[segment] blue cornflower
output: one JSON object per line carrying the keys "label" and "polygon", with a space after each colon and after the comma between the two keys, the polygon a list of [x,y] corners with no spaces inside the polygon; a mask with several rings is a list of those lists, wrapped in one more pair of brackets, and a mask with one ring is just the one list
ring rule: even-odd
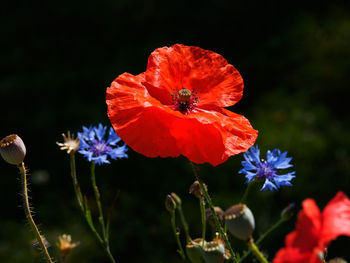
{"label": "blue cornflower", "polygon": [[78,137],[80,141],[79,150],[78,152],[84,155],[90,162],[93,161],[97,164],[101,165],[105,163],[111,163],[107,158],[108,156],[113,159],[128,157],[126,153],[127,149],[126,145],[118,146],[117,144],[121,139],[117,135],[112,127],[109,129],[107,141],[104,138],[108,127],[101,124],[99,124],[98,127],[88,127],[83,126],[83,132],[78,132]]}
{"label": "blue cornflower", "polygon": [[247,180],[246,183],[250,183],[253,179],[266,180],[261,190],[276,190],[282,186],[293,186],[290,182],[294,177],[295,172],[292,172],[284,174],[278,174],[278,170],[288,168],[294,166],[290,162],[292,158],[287,156],[286,158],[287,152],[280,153],[282,152],[278,149],[275,149],[271,152],[269,149],[267,152],[267,160],[260,159],[260,151],[258,147],[252,146],[248,151],[244,153],[245,161],[242,161],[243,168],[238,172],[245,174]]}

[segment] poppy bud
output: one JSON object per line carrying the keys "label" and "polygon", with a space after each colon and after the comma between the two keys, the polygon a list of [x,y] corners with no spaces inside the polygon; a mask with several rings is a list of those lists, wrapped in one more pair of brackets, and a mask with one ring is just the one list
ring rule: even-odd
{"label": "poppy bud", "polygon": [[182,201],[180,197],[176,194],[173,192],[170,194],[174,201],[175,201],[176,205],[181,206],[182,205]]}
{"label": "poppy bud", "polygon": [[237,238],[244,240],[248,240],[251,236],[254,230],[255,226],[255,222],[254,217],[250,209],[244,204],[238,204],[232,206],[225,211],[224,217],[226,225],[228,229],[231,233],[233,235]]}
{"label": "poppy bud", "polygon": [[202,254],[204,259],[206,263],[223,263],[225,259],[229,259],[230,255],[228,251],[225,247],[224,243],[221,239],[217,238],[214,239],[214,240],[210,242],[206,242],[206,243],[203,247]]}
{"label": "poppy bud", "polygon": [[282,210],[281,215],[281,219],[285,220],[286,221],[290,219],[293,215],[295,211],[295,205],[296,204],[292,203],[290,204]]}
{"label": "poppy bud", "polygon": [[[203,198],[204,196],[204,194],[198,181],[197,180],[190,186],[189,193],[192,194],[199,199]],[[207,186],[204,184],[205,189],[207,190]]]}
{"label": "poppy bud", "polygon": [[171,195],[167,195],[165,201],[165,206],[167,210],[171,213],[172,211],[173,213],[176,208],[176,203],[172,196]]}
{"label": "poppy bud", "polygon": [[190,240],[188,244],[186,245],[186,249],[187,255],[191,262],[192,263],[203,263],[204,261],[203,257],[202,256],[202,245],[203,247],[206,243],[206,241],[201,238],[197,238],[193,240]]}
{"label": "poppy bud", "polygon": [[19,136],[15,134],[11,134],[0,141],[0,153],[3,159],[10,164],[16,165],[20,165],[23,161],[25,157],[26,153],[26,148],[22,140]]}
{"label": "poppy bud", "polygon": [[[205,210],[206,218],[210,224],[214,227],[216,226],[215,223],[214,218],[212,212],[210,208],[208,208]],[[214,210],[220,222],[224,221],[223,220],[224,214],[224,212],[221,208],[217,206],[216,207],[215,205]]]}

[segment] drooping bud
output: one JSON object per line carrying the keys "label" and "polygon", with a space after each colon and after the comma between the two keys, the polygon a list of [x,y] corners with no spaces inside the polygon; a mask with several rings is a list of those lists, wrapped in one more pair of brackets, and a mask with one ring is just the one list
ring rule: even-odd
{"label": "drooping bud", "polygon": [[224,259],[229,259],[230,257],[229,251],[225,248],[225,244],[221,239],[217,238],[214,239],[214,240],[210,242],[205,242],[207,243],[203,246],[202,255],[206,263],[222,263],[226,260]]}
{"label": "drooping bud", "polygon": [[171,196],[174,200],[177,206],[181,206],[182,204],[182,202],[181,198],[175,193],[173,192],[170,194]]}
{"label": "drooping bud", "polygon": [[[205,211],[207,221],[211,224],[212,227],[216,227],[213,214],[210,208],[207,208]],[[224,212],[220,207],[216,206],[215,205],[214,210],[220,222],[223,222],[224,214]]]}
{"label": "drooping bud", "polygon": [[25,157],[26,153],[26,148],[22,140],[19,136],[15,134],[11,134],[0,141],[0,153],[3,159],[10,164],[16,165],[20,165],[23,161]]}
{"label": "drooping bud", "polygon": [[281,219],[285,220],[286,221],[290,219],[294,214],[295,210],[295,205],[296,204],[292,203],[290,204],[282,210],[281,215]]}
{"label": "drooping bud", "polygon": [[250,238],[255,228],[255,222],[254,217],[250,209],[244,204],[238,204],[232,206],[225,211],[224,217],[227,228],[234,237],[247,241]]}
{"label": "drooping bud", "polygon": [[[202,199],[204,196],[204,194],[201,188],[200,184],[197,180],[190,186],[189,191],[189,193],[192,194],[199,199]],[[204,184],[205,189],[207,190],[207,186]]]}
{"label": "drooping bud", "polygon": [[176,209],[176,203],[172,196],[169,193],[166,197],[165,202],[165,206],[167,210],[171,213],[175,211],[174,210]]}
{"label": "drooping bud", "polygon": [[202,254],[203,247],[206,243],[206,241],[201,238],[197,238],[193,240],[190,240],[188,244],[186,245],[186,249],[187,255],[191,262],[192,263],[203,263],[204,261]]}

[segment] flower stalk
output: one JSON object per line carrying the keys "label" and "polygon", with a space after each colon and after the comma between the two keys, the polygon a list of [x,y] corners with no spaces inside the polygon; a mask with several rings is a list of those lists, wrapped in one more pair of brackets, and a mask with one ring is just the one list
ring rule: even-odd
{"label": "flower stalk", "polygon": [[268,263],[267,259],[264,256],[254,242],[253,238],[250,238],[247,243],[252,252],[261,263]]}
{"label": "flower stalk", "polygon": [[22,183],[22,189],[24,208],[25,214],[30,226],[32,229],[35,235],[39,245],[42,251],[46,261],[49,263],[53,263],[53,262],[45,245],[43,238],[40,234],[40,232],[34,221],[32,216],[31,213],[28,195],[27,179],[27,175],[25,166],[23,161],[18,167],[20,171],[21,175]]}
{"label": "flower stalk", "polygon": [[175,218],[175,209],[169,211],[171,216],[171,222],[172,228],[177,244],[179,248],[178,253],[179,253],[181,257],[184,262],[186,261],[186,257],[183,249],[181,243],[179,236],[180,234],[176,227]]}
{"label": "flower stalk", "polygon": [[198,168],[195,164],[191,162],[194,174],[199,183],[209,207],[210,208],[213,215],[214,221],[217,228],[221,237],[224,239],[225,244],[229,250],[231,255],[231,258],[232,262],[236,263],[238,262],[234,252],[231,246],[227,236],[224,230],[221,225],[217,215],[215,211],[213,203],[202,180],[199,176],[198,172]]}

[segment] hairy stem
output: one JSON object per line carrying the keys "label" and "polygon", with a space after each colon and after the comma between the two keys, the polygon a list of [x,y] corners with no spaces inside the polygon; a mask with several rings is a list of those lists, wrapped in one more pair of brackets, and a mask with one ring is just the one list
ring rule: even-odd
{"label": "hairy stem", "polygon": [[27,221],[28,219],[29,224],[33,231],[40,246],[45,258],[48,263],[52,263],[52,260],[44,243],[44,241],[32,217],[30,207],[28,195],[27,181],[26,170],[23,161],[18,167],[21,173],[22,185],[24,209],[26,215]]}
{"label": "hairy stem", "polygon": [[178,251],[183,261],[185,262],[186,260],[185,254],[183,249],[181,243],[179,236],[179,233],[176,228],[175,217],[175,210],[174,210],[172,211],[171,212],[171,223],[173,231],[177,244],[179,248],[179,250]]}

